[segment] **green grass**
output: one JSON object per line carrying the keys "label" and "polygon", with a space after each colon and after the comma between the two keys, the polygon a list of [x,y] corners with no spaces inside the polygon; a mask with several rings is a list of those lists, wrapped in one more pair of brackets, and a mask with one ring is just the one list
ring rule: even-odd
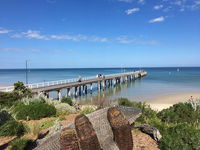
{"label": "green grass", "polygon": [[0,127],[0,136],[21,136],[26,132],[25,128],[23,124],[14,120],[10,120],[8,121],[4,124],[1,126]]}
{"label": "green grass", "polygon": [[55,119],[51,120],[48,120],[40,123],[41,129],[46,129],[53,126],[55,122]]}
{"label": "green grass", "polygon": [[33,142],[32,141],[28,139],[19,138],[14,140],[10,143],[11,149],[9,150],[23,150],[27,149],[28,145],[29,145]]}

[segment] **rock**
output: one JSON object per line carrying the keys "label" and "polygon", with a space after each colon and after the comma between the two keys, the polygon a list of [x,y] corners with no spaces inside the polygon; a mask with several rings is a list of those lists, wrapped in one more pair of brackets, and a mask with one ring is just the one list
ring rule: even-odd
{"label": "rock", "polygon": [[135,122],[135,120],[141,116],[142,112],[140,108],[134,107],[119,106],[116,107],[121,110],[128,120],[131,126],[134,122]]}
{"label": "rock", "polygon": [[124,115],[121,110],[115,107],[113,107],[108,109],[108,113],[107,114],[108,120],[112,129],[114,137],[114,141],[117,143],[119,150],[132,150],[133,148],[133,143],[132,138],[131,127],[128,120]]}
{"label": "rock", "polygon": [[157,141],[161,141],[159,140],[163,137],[162,136],[157,128],[151,126],[146,124],[144,124],[142,125],[133,127],[136,128],[149,135],[155,140]]}
{"label": "rock", "polygon": [[77,136],[76,135],[76,131],[74,129],[66,128],[62,130],[60,136],[60,150],[80,150]]}
{"label": "rock", "polygon": [[107,112],[109,108],[107,107],[108,108],[101,109],[90,114],[86,115],[92,124],[94,129],[95,129],[98,139],[102,149],[105,150],[119,150],[118,146],[117,145],[114,141],[113,138],[114,140],[113,132],[111,128],[110,124],[107,118]]}
{"label": "rock", "polygon": [[[59,150],[62,148],[69,147],[71,148],[76,147],[76,142],[77,142],[76,138],[77,136],[78,140],[79,146],[81,150],[132,150],[133,144],[130,124],[132,124],[138,116],[140,116],[141,111],[139,109],[128,107],[111,107],[113,108],[106,107],[108,108],[101,109],[87,115],[81,115],[77,116],[74,123],[69,124],[58,131],[51,136],[43,140],[37,141],[38,144],[35,150]],[[72,139],[67,141],[65,144],[65,139]],[[75,137],[74,131],[76,131],[76,137]]]}
{"label": "rock", "polygon": [[101,148],[96,134],[95,130],[94,130],[92,125],[88,118],[84,115],[80,115],[76,117],[75,122],[75,127],[78,139],[79,139],[79,143],[80,143],[81,150],[101,150]]}

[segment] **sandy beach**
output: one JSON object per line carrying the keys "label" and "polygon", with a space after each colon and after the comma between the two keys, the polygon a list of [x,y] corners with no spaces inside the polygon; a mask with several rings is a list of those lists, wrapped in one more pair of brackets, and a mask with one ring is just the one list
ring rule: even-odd
{"label": "sandy beach", "polygon": [[0,88],[6,88],[8,86],[0,85]]}
{"label": "sandy beach", "polygon": [[199,93],[197,92],[191,92],[187,93],[182,93],[174,94],[166,96],[162,96],[157,98],[146,100],[145,102],[150,105],[151,108],[155,110],[159,111],[163,109],[168,108],[174,104],[181,102],[185,102],[189,100],[191,96],[192,96],[194,100],[199,99],[200,99],[200,91]]}

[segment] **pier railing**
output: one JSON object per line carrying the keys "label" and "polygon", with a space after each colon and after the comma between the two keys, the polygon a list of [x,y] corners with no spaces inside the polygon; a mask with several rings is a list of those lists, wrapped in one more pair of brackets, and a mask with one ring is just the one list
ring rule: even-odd
{"label": "pier railing", "polygon": [[[42,82],[38,83],[28,84],[26,86],[31,89],[45,87],[57,85],[66,84],[76,82],[78,82],[79,78],[75,78],[71,79],[62,80],[52,81]],[[107,74],[104,75],[107,77],[111,77],[123,75],[127,75],[141,72],[139,71],[135,71],[137,72],[127,72],[123,73],[109,74],[105,75]],[[10,92],[14,90],[14,86],[7,86],[9,87],[1,88],[0,87],[0,91],[3,92]],[[81,81],[83,81],[95,79],[97,78],[96,76],[92,76],[90,77],[81,77]]]}

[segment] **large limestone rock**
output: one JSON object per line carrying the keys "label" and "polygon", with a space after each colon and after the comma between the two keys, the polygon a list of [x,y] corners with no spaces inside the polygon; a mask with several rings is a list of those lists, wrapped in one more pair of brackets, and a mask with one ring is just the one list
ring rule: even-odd
{"label": "large limestone rock", "polygon": [[114,108],[109,108],[107,114],[108,114],[107,116],[110,123],[110,125],[112,129],[114,137],[113,140],[116,142],[119,149],[120,150],[132,150],[133,148],[133,143],[131,129],[131,125],[130,125],[128,120],[124,115],[120,109],[113,107]]}
{"label": "large limestone rock", "polygon": [[35,150],[68,150],[66,149],[75,150],[131,150],[133,146],[132,139],[131,130],[131,126],[134,122],[141,114],[141,110],[137,108],[128,107],[124,107],[118,106],[119,107],[106,108],[99,110],[87,115],[83,115],[77,116],[74,123],[72,123],[66,127],[65,127],[50,137],[37,142],[38,144]]}

